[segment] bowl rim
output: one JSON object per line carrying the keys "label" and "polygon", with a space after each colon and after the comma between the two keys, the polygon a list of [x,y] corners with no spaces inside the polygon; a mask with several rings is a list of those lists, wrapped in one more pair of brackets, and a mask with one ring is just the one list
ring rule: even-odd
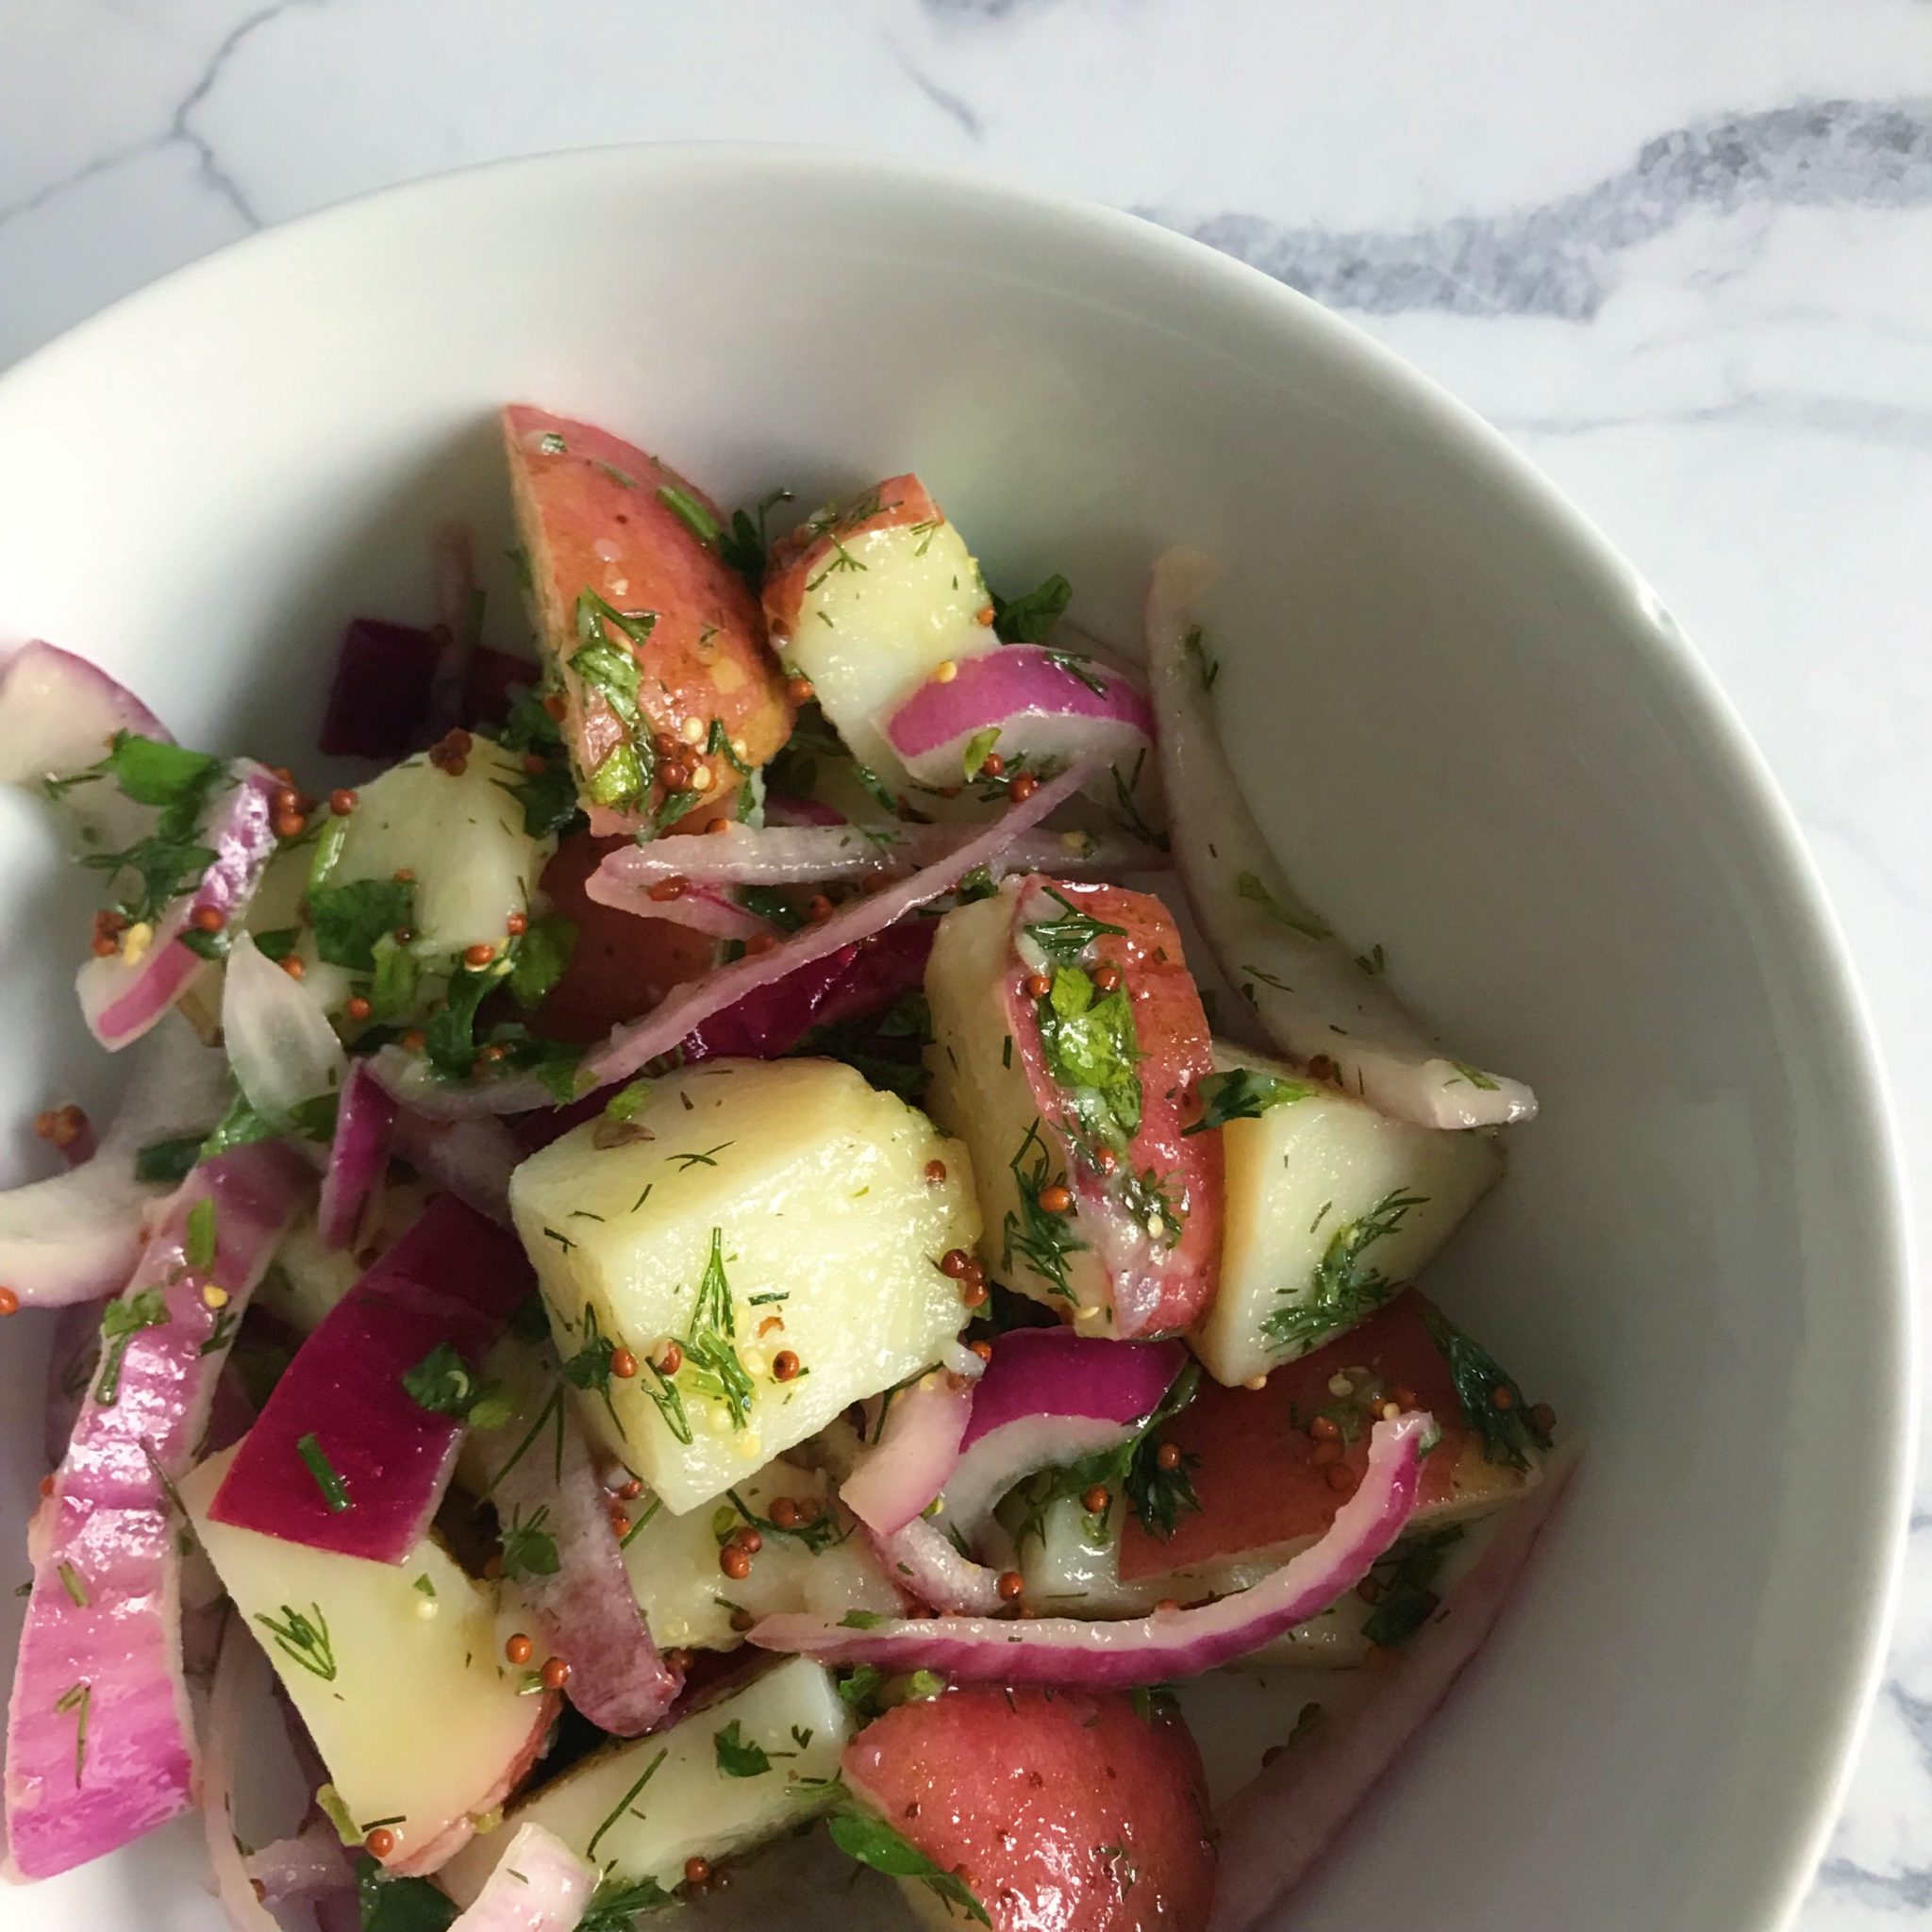
{"label": "bowl rim", "polygon": [[1841,926],[1790,802],[1714,672],[1636,568],[1547,475],[1474,409],[1352,321],[1240,259],[1149,220],[1079,197],[978,172],[864,150],[788,142],[686,140],[593,144],[492,158],[366,190],[229,242],[106,305],[0,371],[0,408],[42,380],[58,380],[64,364],[112,350],[116,332],[139,328],[226,277],[259,275],[325,236],[465,196],[490,197],[520,177],[581,172],[586,187],[619,180],[632,192],[677,193],[692,174],[819,179],[819,188],[917,190],[992,219],[1017,217],[1111,252],[1130,267],[1190,280],[1257,314],[1285,337],[1303,336],[1413,413],[1423,432],[1458,450],[1481,488],[1501,498],[1541,541],[1562,547],[1626,611],[1628,649],[1696,729],[1711,767],[1746,809],[1780,895],[1790,960],[1815,992],[1812,1025],[1848,1077],[1838,1108],[1847,1151],[1870,1192],[1869,1252],[1861,1262],[1877,1342],[1891,1373],[1861,1407],[1881,1457],[1863,1510],[1871,1526],[1840,1654],[1840,1686],[1777,1851],[1759,1861],[1754,1895],[1734,1895],[1739,1928],[1789,1927],[1809,1888],[1842,1804],[1883,1671],[1906,1557],[1919,1407],[1907,1165],[1870,1012]]}

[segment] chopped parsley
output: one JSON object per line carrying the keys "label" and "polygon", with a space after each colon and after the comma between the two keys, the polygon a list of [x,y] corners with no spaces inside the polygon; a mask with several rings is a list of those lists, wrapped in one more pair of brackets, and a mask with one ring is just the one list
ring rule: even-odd
{"label": "chopped parsley", "polygon": [[1142,1104],[1137,1028],[1130,996],[1124,980],[1106,994],[1099,993],[1092,977],[1080,966],[1058,965],[1051,975],[1048,993],[1035,1002],[1041,1046],[1048,1070],[1067,1095],[1069,1108],[1086,1138],[1124,1155],[1141,1127]]}
{"label": "chopped parsley", "polygon": [[1367,1258],[1370,1248],[1399,1230],[1408,1214],[1429,1198],[1395,1188],[1355,1220],[1341,1222],[1334,1231],[1301,1302],[1275,1309],[1261,1324],[1262,1341],[1273,1353],[1300,1356],[1328,1335],[1353,1326],[1387,1300],[1400,1284],[1387,1276]]}
{"label": "chopped parsley", "polygon": [[530,922],[525,931],[511,942],[508,950],[510,962],[508,987],[520,1005],[527,1010],[539,1005],[562,976],[571,960],[578,936],[575,923],[554,911]]}
{"label": "chopped parsley", "polygon": [[182,1181],[197,1163],[203,1136],[192,1135],[150,1143],[140,1150],[135,1162],[135,1179],[145,1184],[175,1185]]}
{"label": "chopped parsley", "polygon": [[[361,1932],[444,1932],[458,1915],[458,1907],[441,1889],[425,1878],[389,1876],[378,1860],[361,1851],[355,1860],[358,1913]],[[361,1835],[358,1829],[354,1841],[359,1843]]]}
{"label": "chopped parsley", "polygon": [[1362,1624],[1367,1641],[1385,1648],[1401,1644],[1422,1627],[1439,1606],[1440,1598],[1432,1587],[1451,1547],[1463,1537],[1461,1527],[1452,1524],[1405,1538],[1370,1568],[1375,1591],[1372,1612]]}
{"label": "chopped parsley", "polygon": [[[506,788],[523,808],[525,833],[538,839],[560,836],[582,822],[575,786],[559,727],[540,696],[526,691],[516,700],[499,740],[504,749],[521,755],[526,765],[522,776]],[[528,769],[532,759],[541,761],[541,769]]]}
{"label": "chopped parsley", "polygon": [[541,1505],[525,1518],[520,1510],[512,1512],[510,1519],[500,1526],[503,1574],[510,1578],[556,1575],[561,1563],[555,1540],[545,1526],[549,1517],[548,1505]]}
{"label": "chopped parsley", "polygon": [[[108,756],[92,769],[49,786],[57,796],[76,785],[108,779],[131,802],[158,808],[158,818],[146,835],[120,852],[86,854],[80,863],[108,875],[110,887],[125,874],[116,907],[131,923],[156,923],[170,903],[193,887],[215,860],[216,853],[202,841],[200,826],[214,793],[228,771],[220,758],[123,730],[112,739]],[[192,948],[211,957],[225,949],[223,935],[183,934],[204,942]]]}
{"label": "chopped parsley", "polygon": [[717,1770],[721,1775],[742,1778],[764,1774],[772,1770],[772,1757],[763,1747],[743,1739],[740,1720],[734,1719],[714,1736],[714,1748]]}
{"label": "chopped parsley", "polygon": [[378,941],[415,924],[415,888],[413,882],[390,878],[365,878],[339,885],[312,888],[307,899],[319,958],[354,972],[372,973],[375,970],[375,948]]}
{"label": "chopped parsley", "polygon": [[1237,1068],[1203,1077],[1196,1088],[1203,1105],[1202,1118],[1183,1130],[1184,1135],[1193,1135],[1224,1125],[1230,1120],[1259,1117],[1274,1107],[1300,1102],[1321,1091],[1316,1083],[1261,1073],[1246,1068]]}
{"label": "chopped parsley", "polygon": [[508,1420],[514,1407],[509,1397],[495,1384],[485,1385],[472,1373],[453,1344],[446,1341],[438,1343],[423,1359],[400,1378],[407,1392],[424,1410],[459,1420],[480,1429],[498,1426]]}
{"label": "chopped parsley", "polygon": [[994,627],[999,638],[1006,642],[1041,644],[1068,608],[1072,593],[1068,580],[1057,572],[1030,591],[1009,602],[990,591],[995,613]]}
{"label": "chopped parsley", "polygon": [[1554,1440],[1526,1401],[1520,1387],[1482,1347],[1432,1307],[1424,1305],[1424,1322],[1433,1341],[1446,1361],[1463,1415],[1482,1443],[1486,1460],[1524,1471],[1529,1467],[1529,1449],[1549,1450]]}
{"label": "chopped parsley", "polygon": [[[654,612],[620,611],[589,588],[579,593],[575,608],[575,625],[579,641],[567,665],[588,692],[599,699],[625,728],[626,736],[586,778],[586,789],[593,803],[612,807],[638,805],[647,794],[655,775],[656,762],[639,700],[641,675],[636,652],[646,644],[657,621]],[[612,640],[614,628],[625,641]]]}
{"label": "chopped parsley", "polygon": [[630,1881],[612,1872],[599,1883],[577,1927],[577,1932],[629,1932],[636,1915],[678,1904],[676,1897],[649,1876]]}
{"label": "chopped parsley", "polygon": [[840,1850],[861,1864],[892,1876],[911,1878],[926,1886],[948,1908],[990,1927],[992,1922],[985,1907],[960,1878],[934,1863],[891,1825],[847,1801],[829,1816],[829,1833]]}
{"label": "chopped parsley", "polygon": [[741,508],[733,512],[728,528],[717,543],[721,558],[756,588],[762,582],[768,553],[766,524],[770,509],[792,499],[792,491],[782,487],[769,492],[756,504],[755,516]]}
{"label": "chopped parsley", "polygon": [[195,1273],[206,1273],[213,1266],[217,1252],[217,1211],[213,1196],[205,1195],[192,1206],[186,1218],[183,1253],[188,1268]]}
{"label": "chopped parsley", "polygon": [[701,544],[710,547],[717,546],[724,529],[715,515],[702,503],[686,490],[671,485],[660,485],[656,491],[658,502],[676,515]]}

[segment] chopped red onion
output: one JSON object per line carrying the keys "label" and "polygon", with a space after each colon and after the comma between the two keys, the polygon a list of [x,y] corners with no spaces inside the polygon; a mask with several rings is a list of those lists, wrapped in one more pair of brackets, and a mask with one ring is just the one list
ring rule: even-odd
{"label": "chopped red onion", "polygon": [[912,777],[929,786],[957,786],[975,775],[965,767],[969,752],[995,749],[1010,768],[1017,759],[1091,760],[1102,771],[1145,754],[1154,738],[1155,719],[1146,692],[1126,677],[1090,663],[1073,670],[1065,654],[1018,643],[957,661],[947,681],[928,677],[881,723],[888,740]]}
{"label": "chopped red onion", "polygon": [[215,856],[196,884],[171,901],[148,935],[136,943],[138,928],[130,928],[119,952],[85,961],[75,979],[84,1018],[98,1041],[111,1052],[125,1046],[152,1027],[187,989],[206,962],[181,940],[195,913],[212,910],[229,927],[238,923],[276,848],[272,800],[281,782],[262,766],[240,759],[231,768],[233,781],[217,793],[200,824],[200,840]]}
{"label": "chopped red onion", "polygon": [[[559,1451],[521,1455],[496,1476],[491,1492],[500,1518],[533,1520],[541,1510],[558,1553],[555,1574],[525,1574],[519,1583],[548,1653],[570,1658],[569,1699],[591,1723],[618,1737],[637,1737],[658,1725],[676,1697],[681,1679],[661,1662],[632,1587],[610,1519],[610,1498],[599,1478],[574,1410],[566,1399],[560,1421]],[[537,1419],[518,1418],[508,1426],[520,1438]]]}
{"label": "chopped red onion", "polygon": [[1091,1688],[1123,1688],[1195,1675],[1242,1657],[1324,1607],[1359,1581],[1397,1538],[1414,1507],[1421,1455],[1432,1424],[1427,1415],[1413,1413],[1375,1424],[1364,1477],[1322,1540],[1248,1589],[1200,1606],[1113,1623],[1048,1618],[1013,1622],[985,1617],[835,1623],[800,1613],[770,1616],[752,1628],[750,1641],[767,1650],[812,1656],[828,1664],[872,1663],[895,1672],[925,1668],[963,1680],[1067,1683]]}
{"label": "chopped red onion", "polygon": [[868,1446],[840,1489],[840,1498],[862,1524],[881,1537],[890,1537],[917,1518],[939,1495],[956,1465],[974,1404],[973,1385],[957,1386],[945,1373],[933,1370],[892,1400],[878,1437]]}
{"label": "chopped red onion", "polygon": [[[511,1234],[442,1194],[336,1305],[299,1350],[242,1444],[208,1509],[212,1519],[292,1542],[376,1561],[403,1563],[418,1544],[451,1478],[463,1425],[458,1413],[423,1406],[403,1380],[444,1343],[458,1358],[453,1374],[474,1387],[483,1357],[536,1283],[521,1245]],[[460,1411],[461,1385],[445,1391],[447,1408]]]}
{"label": "chopped red onion", "polygon": [[340,1249],[351,1246],[369,1203],[384,1178],[391,1135],[397,1115],[396,1105],[362,1060],[358,1059],[351,1068],[341,1092],[328,1162],[322,1186],[318,1213],[318,1235],[325,1247]]}
{"label": "chopped red onion", "polygon": [[448,1932],[572,1932],[582,1918],[598,1883],[598,1872],[541,1824],[527,1824],[517,1828],[473,1904],[453,1921]]}
{"label": "chopped red onion", "polygon": [[12,1288],[22,1306],[50,1307],[100,1299],[124,1286],[143,1243],[143,1220],[161,1196],[161,1187],[140,1180],[136,1170],[143,1149],[159,1142],[202,1136],[218,1121],[228,1098],[224,1056],[202,1045],[185,1022],[175,1021],[156,1029],[141,1046],[125,1100],[92,1159],[67,1172],[0,1193],[0,1281]]}
{"label": "chopped red onion", "polygon": [[507,1227],[510,1224],[508,1191],[511,1172],[525,1154],[508,1125],[493,1117],[478,1116],[449,1122],[428,1119],[406,1108],[397,1111],[391,1141],[395,1155],[468,1207]]}
{"label": "chopped red onion", "polygon": [[891,1581],[927,1607],[948,1615],[991,1618],[1006,1606],[999,1592],[999,1572],[961,1554],[946,1535],[928,1519],[918,1516],[890,1536],[867,1532]]}

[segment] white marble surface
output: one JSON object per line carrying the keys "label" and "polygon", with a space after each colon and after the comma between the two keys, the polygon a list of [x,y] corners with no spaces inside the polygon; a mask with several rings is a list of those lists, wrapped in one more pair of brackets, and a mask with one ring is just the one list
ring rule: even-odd
{"label": "white marble surface", "polygon": [[[254,228],[383,184],[487,158],[619,140],[704,136],[840,142],[948,161],[1142,210],[1232,250],[1349,313],[1501,425],[1640,563],[1715,665],[1794,803],[1861,968],[1915,1173],[1932,1169],[1932,4],[1919,0],[6,0],[0,7],[0,365],[152,276]],[[1806,1932],[1849,1932],[1932,1913],[1932,1485],[1924,1477],[1895,1653],[1841,1823],[1802,1923]]]}

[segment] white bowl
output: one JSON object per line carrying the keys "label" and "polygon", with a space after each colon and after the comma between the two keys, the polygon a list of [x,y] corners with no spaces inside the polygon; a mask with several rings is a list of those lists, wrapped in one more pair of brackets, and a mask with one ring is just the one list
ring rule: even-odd
{"label": "white bowl", "polygon": [[[1304,1932],[1424,1922],[1439,1932],[1757,1932],[1791,1907],[1821,1845],[1877,1658],[1905,1507],[1909,1346],[1893,1161],[1856,992],[1787,814],[1734,717],[1646,587],[1498,436],[1348,326],[1240,264],[1124,216],[898,164],[777,150],[660,147],[513,162],[377,196],[250,241],[117,306],[0,380],[0,643],[44,634],[129,678],[185,737],[305,763],[339,625],[351,612],[424,613],[425,532],[451,514],[475,518],[493,558],[506,517],[491,413],[508,397],[593,418],[666,453],[728,503],[784,481],[806,499],[915,465],[1006,586],[1065,570],[1090,629],[1129,639],[1149,558],[1184,539],[1228,559],[1213,616],[1232,750],[1289,866],[1346,934],[1385,945],[1396,979],[1469,1057],[1533,1080],[1544,1115],[1514,1139],[1511,1177],[1431,1276],[1436,1292],[1590,1435],[1593,1451],[1514,1616],[1290,1916]],[[0,1117],[112,1085],[88,1058],[66,984],[86,924],[79,887],[54,876],[51,837],[8,799],[0,841],[14,917],[0,946],[14,1017]],[[213,1924],[181,1831],[7,1903],[20,1931]],[[40,1473],[36,1343],[22,1322],[6,1350],[5,1520],[21,1524]]]}

